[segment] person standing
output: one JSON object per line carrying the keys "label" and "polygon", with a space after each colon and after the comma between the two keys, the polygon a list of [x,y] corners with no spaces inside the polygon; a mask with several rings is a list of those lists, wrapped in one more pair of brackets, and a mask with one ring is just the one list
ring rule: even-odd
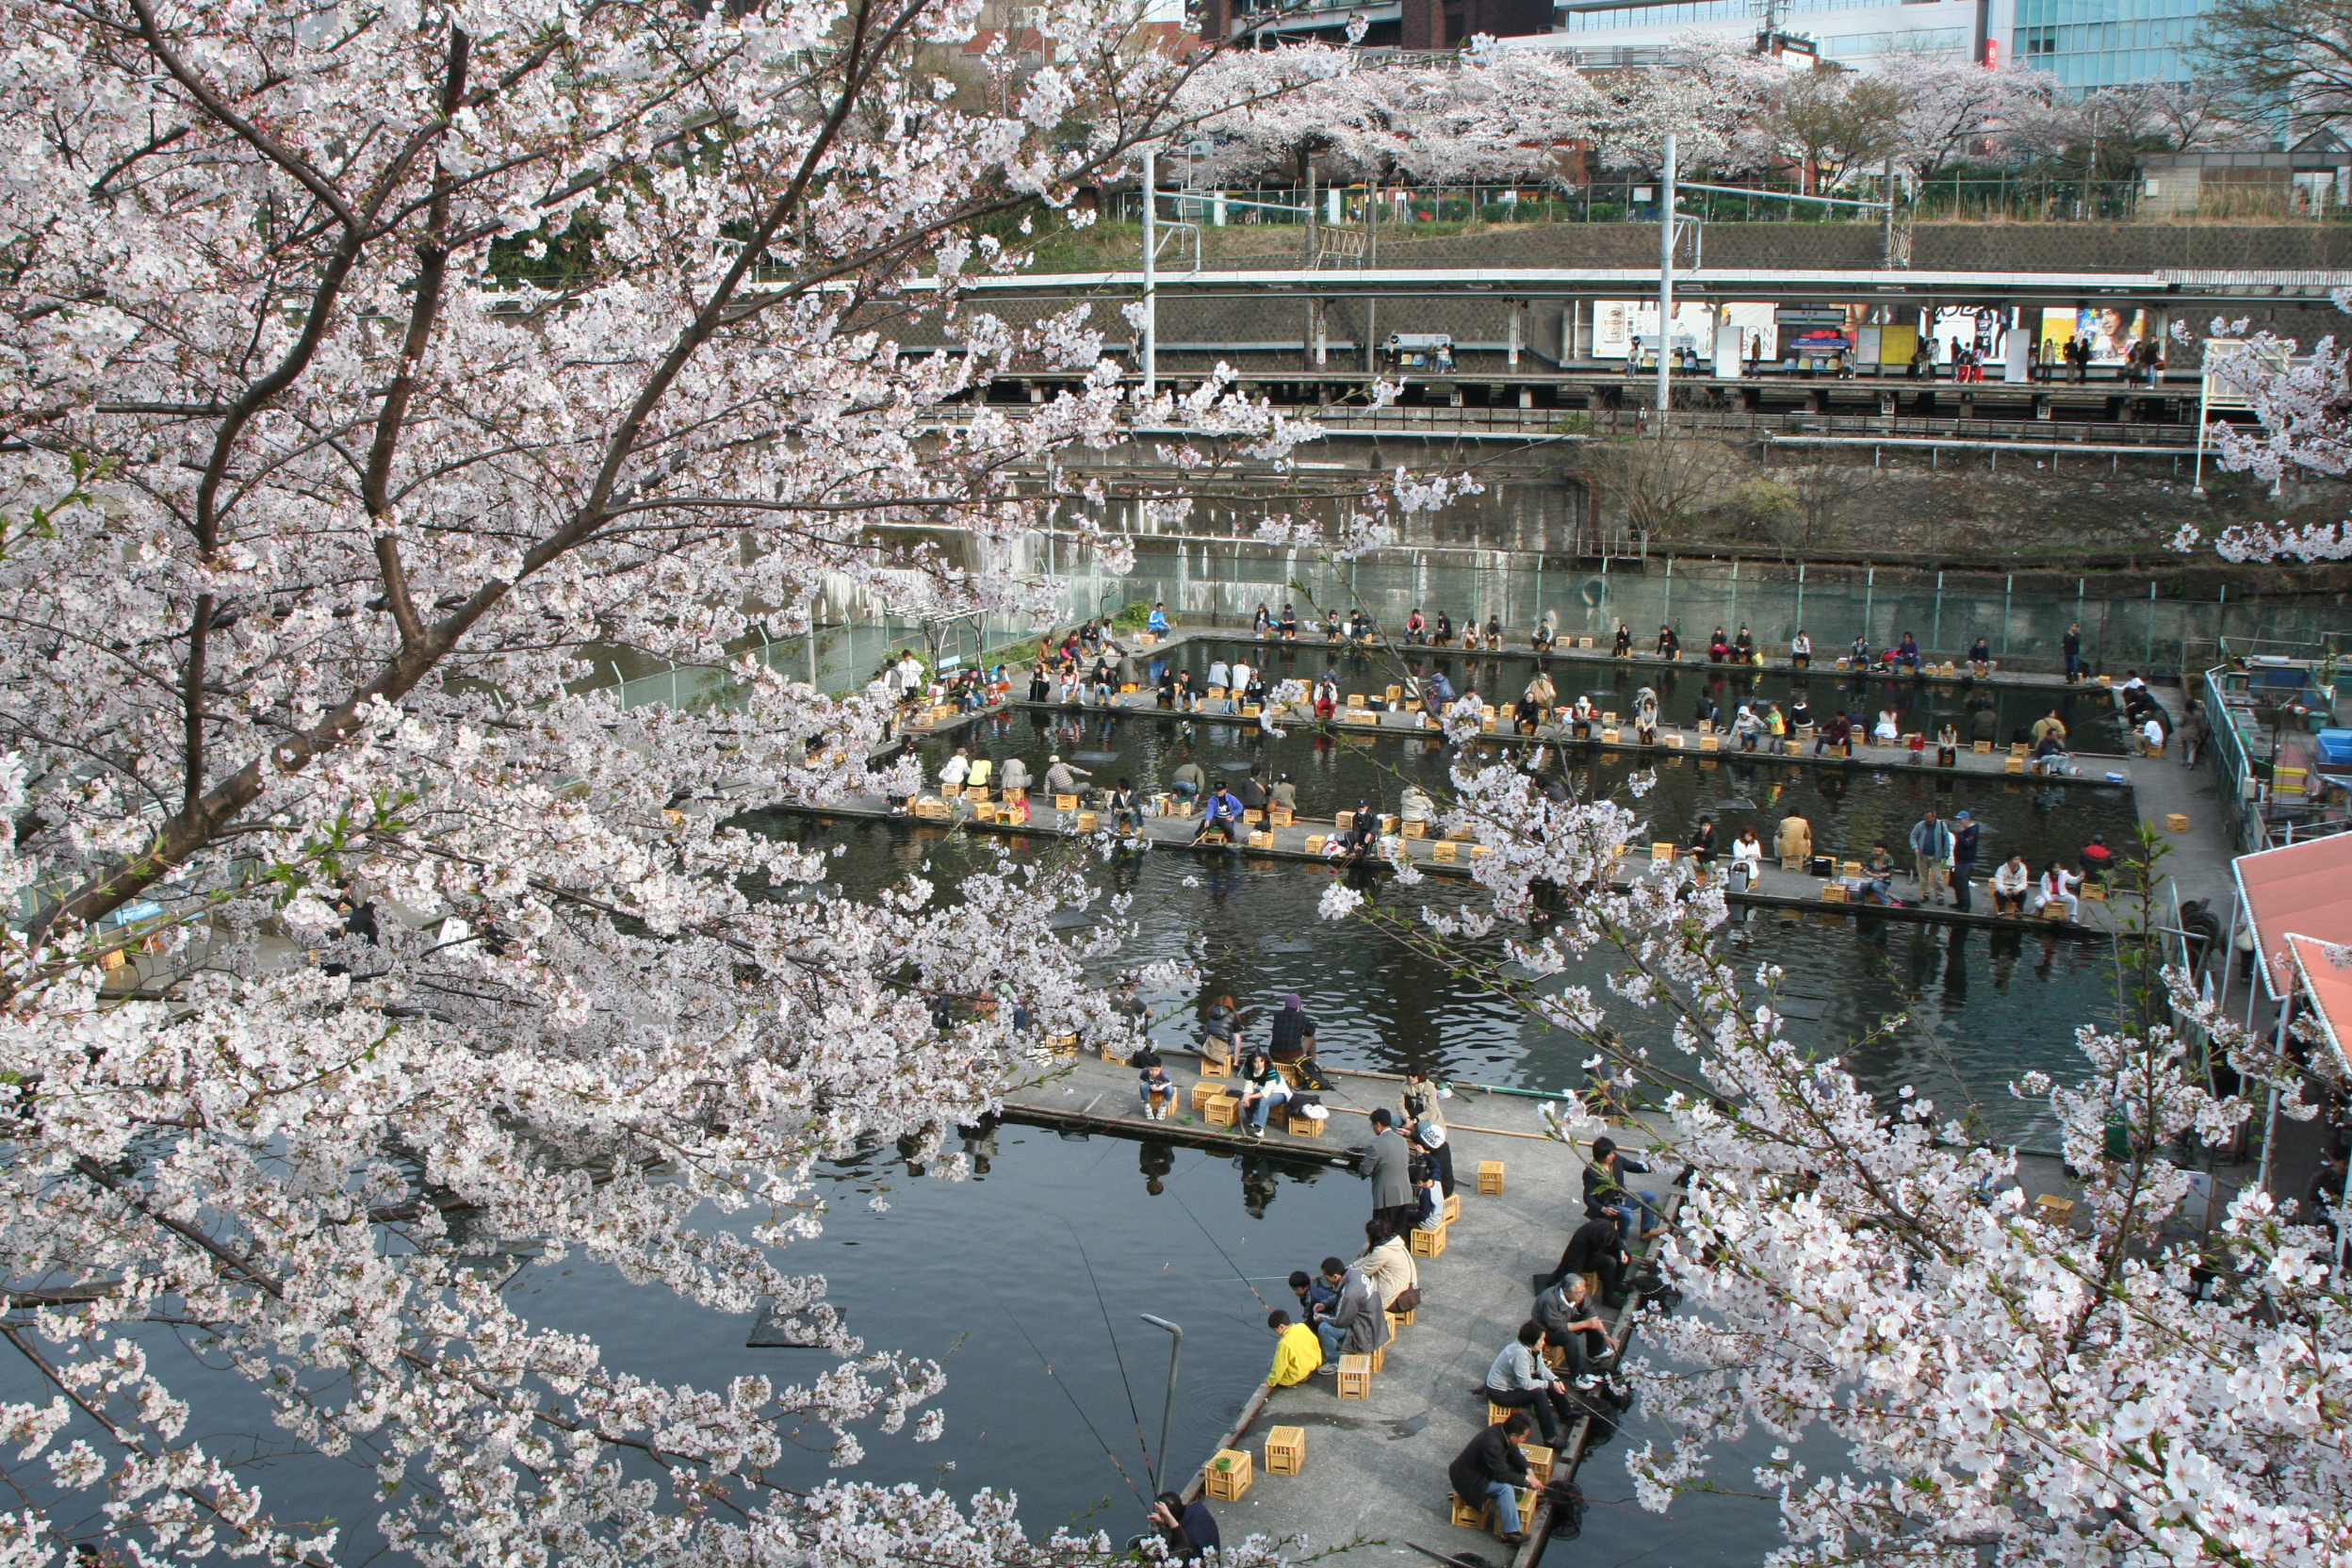
{"label": "person standing", "polygon": [[1372,1184],[1373,1217],[1386,1221],[1394,1232],[1410,1228],[1415,1202],[1410,1178],[1411,1152],[1407,1143],[1396,1129],[1395,1117],[1385,1106],[1374,1109],[1370,1119],[1374,1135],[1364,1168]]}
{"label": "person standing", "polygon": [[1909,833],[1909,846],[1915,857],[1915,874],[1922,904],[1932,899],[1937,905],[1943,904],[1948,888],[1949,866],[1953,851],[1952,835],[1930,808]]}
{"label": "person standing", "polygon": [[2083,670],[2081,657],[2082,636],[2080,623],[2073,623],[2062,640],[2062,649],[2065,666],[2065,679],[2067,684],[2074,684],[2080,681]]}
{"label": "person standing", "polygon": [[1964,808],[1955,814],[1952,832],[1952,888],[1954,907],[1963,912],[1970,912],[1970,883],[1979,847],[1981,827],[1968,811]]}

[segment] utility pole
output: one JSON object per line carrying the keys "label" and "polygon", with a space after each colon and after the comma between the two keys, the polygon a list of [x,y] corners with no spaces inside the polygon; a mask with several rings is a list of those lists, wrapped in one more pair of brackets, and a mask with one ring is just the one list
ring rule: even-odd
{"label": "utility pole", "polygon": [[1674,301],[1674,229],[1676,139],[1671,131],[1664,138],[1660,203],[1660,266],[1657,383],[1658,435],[1664,440],[1671,403],[1670,368]]}
{"label": "utility pole", "polygon": [[1142,283],[1144,312],[1140,363],[1146,400],[1156,395],[1156,299],[1155,271],[1156,230],[1156,151],[1148,147],[1142,152],[1143,238]]}

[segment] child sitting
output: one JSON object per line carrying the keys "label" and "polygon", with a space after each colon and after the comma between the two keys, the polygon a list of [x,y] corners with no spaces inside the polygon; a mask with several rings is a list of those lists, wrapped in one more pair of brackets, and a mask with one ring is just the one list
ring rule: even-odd
{"label": "child sitting", "polygon": [[1166,1119],[1175,1096],[1176,1086],[1154,1055],[1139,1073],[1139,1098],[1148,1119]]}

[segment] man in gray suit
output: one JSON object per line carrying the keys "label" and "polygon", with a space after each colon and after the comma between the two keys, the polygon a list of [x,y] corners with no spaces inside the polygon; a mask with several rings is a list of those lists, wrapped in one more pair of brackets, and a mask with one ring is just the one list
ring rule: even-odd
{"label": "man in gray suit", "polygon": [[1374,1110],[1370,1119],[1375,1134],[1364,1167],[1371,1181],[1374,1218],[1385,1221],[1393,1233],[1403,1233],[1411,1229],[1416,1207],[1410,1178],[1411,1151],[1396,1128],[1392,1113],[1384,1107]]}

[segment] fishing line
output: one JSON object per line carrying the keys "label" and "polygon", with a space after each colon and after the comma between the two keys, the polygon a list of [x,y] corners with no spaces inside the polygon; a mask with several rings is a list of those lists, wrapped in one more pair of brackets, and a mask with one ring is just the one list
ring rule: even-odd
{"label": "fishing line", "polygon": [[1072,1224],[1066,1217],[1056,1217],[1061,1218],[1078,1250],[1095,1293],[1134,1421],[1145,1469],[1150,1472],[1152,1457],[1130,1380],[1125,1368],[1117,1332],[1108,1316],[1107,1306],[1088,1255]]}
{"label": "fishing line", "polygon": [[991,1286],[988,1287],[992,1298],[1037,1357],[1048,1377],[1065,1396],[1078,1415],[1139,1504],[1146,1502],[1143,1495],[1075,1397],[1054,1372],[1051,1361],[1046,1357],[1017,1316],[1010,1312]]}
{"label": "fishing line", "polygon": [[1208,1229],[1189,1208],[1171,1186],[1168,1193],[1195,1223],[1204,1236],[1226,1262],[1235,1277],[1268,1312],[1276,1311],[1255,1288],[1247,1276],[1243,1274],[1234,1261]]}

